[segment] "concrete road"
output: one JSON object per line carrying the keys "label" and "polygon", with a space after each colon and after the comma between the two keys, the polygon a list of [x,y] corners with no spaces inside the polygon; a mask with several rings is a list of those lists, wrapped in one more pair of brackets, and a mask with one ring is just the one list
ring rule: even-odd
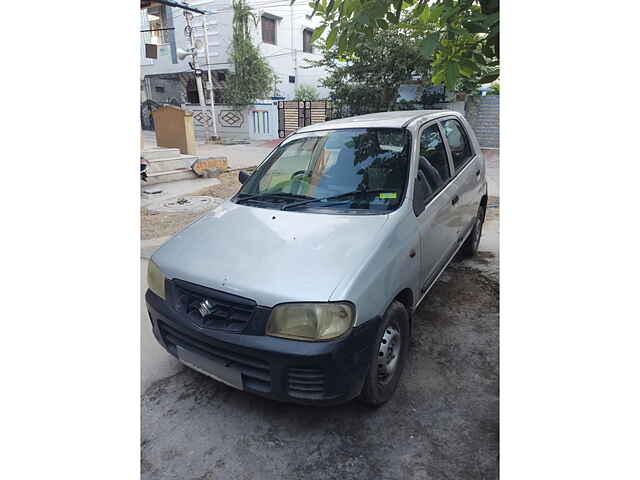
{"label": "concrete road", "polygon": [[499,149],[483,149],[487,169],[486,173],[489,192],[489,196],[500,197],[499,188]]}

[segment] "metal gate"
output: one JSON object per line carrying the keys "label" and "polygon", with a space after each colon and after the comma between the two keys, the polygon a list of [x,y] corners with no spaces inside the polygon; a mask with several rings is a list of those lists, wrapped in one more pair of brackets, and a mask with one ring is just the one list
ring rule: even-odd
{"label": "metal gate", "polygon": [[270,125],[269,110],[253,110],[252,115],[252,123],[253,127],[252,138],[273,138],[270,134]]}
{"label": "metal gate", "polygon": [[147,100],[142,102],[140,106],[140,112],[141,126],[143,130],[154,130],[155,128],[152,115],[152,112],[158,108],[162,105],[152,100]]}
{"label": "metal gate", "polygon": [[327,100],[321,100],[319,101],[278,101],[278,133],[280,138],[284,138],[299,128],[305,126],[323,122],[328,120]]}

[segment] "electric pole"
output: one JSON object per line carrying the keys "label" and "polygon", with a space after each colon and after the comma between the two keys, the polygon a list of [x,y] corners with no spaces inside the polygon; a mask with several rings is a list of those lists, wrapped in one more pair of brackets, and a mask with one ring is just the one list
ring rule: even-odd
{"label": "electric pole", "polygon": [[207,88],[209,91],[209,95],[211,103],[211,111],[213,127],[213,139],[218,140],[216,121],[215,112],[215,97],[213,87],[211,70],[210,65],[210,59],[209,48],[208,35],[205,14],[202,17],[202,24],[204,39],[205,50],[206,60],[208,79]]}
{"label": "electric pole", "polygon": [[292,54],[294,65],[294,97],[295,95],[295,88],[297,88],[298,82],[298,77],[297,54],[297,50],[295,44],[294,18],[294,12],[293,1],[290,6],[290,18],[291,40],[291,44]]}
{"label": "electric pole", "polygon": [[[192,64],[192,68],[195,72],[197,89],[198,90],[199,102],[201,106],[203,115],[206,111],[206,104],[202,82],[202,77],[201,79],[202,72],[199,68],[197,57],[197,50],[193,35],[193,29],[191,25],[191,21],[193,18],[193,13],[184,9],[183,14],[187,24],[185,28],[185,34],[188,36],[191,48]],[[204,120],[205,140],[206,144],[210,139],[208,122]],[[215,129],[215,118],[212,119]]]}

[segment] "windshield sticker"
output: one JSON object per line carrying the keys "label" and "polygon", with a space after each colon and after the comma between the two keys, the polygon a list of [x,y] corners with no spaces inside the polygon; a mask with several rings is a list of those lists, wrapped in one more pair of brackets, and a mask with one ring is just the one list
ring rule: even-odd
{"label": "windshield sticker", "polygon": [[380,193],[379,196],[380,199],[396,199],[397,197],[397,193],[393,192],[391,193]]}

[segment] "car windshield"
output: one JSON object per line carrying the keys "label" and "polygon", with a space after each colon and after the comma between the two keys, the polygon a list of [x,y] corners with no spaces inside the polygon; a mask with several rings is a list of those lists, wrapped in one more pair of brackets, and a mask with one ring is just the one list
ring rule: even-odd
{"label": "car windshield", "polygon": [[259,207],[298,210],[316,210],[355,213],[359,212],[380,213],[396,209],[401,203],[407,183],[411,145],[409,132],[405,129],[373,128],[356,128],[319,131],[295,135],[284,141],[256,171],[242,188],[236,198],[236,202]]}

